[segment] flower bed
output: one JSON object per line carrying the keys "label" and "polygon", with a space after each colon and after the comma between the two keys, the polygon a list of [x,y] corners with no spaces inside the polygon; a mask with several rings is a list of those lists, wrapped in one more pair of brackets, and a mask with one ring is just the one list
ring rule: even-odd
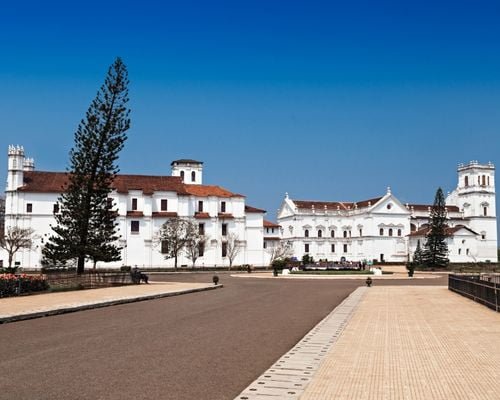
{"label": "flower bed", "polygon": [[22,274],[18,275],[12,274],[0,274],[0,297],[7,297],[36,292],[44,291],[49,289],[49,285],[46,279],[41,275],[32,275]]}

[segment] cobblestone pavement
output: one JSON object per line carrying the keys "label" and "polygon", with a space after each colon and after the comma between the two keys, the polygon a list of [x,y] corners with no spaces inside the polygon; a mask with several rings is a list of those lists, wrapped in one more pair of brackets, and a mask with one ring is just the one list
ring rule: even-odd
{"label": "cobblestone pavement", "polygon": [[333,399],[354,399],[358,400],[399,399],[500,399],[500,314],[438,286],[377,286],[367,290],[346,328],[323,362],[302,396],[300,400]]}

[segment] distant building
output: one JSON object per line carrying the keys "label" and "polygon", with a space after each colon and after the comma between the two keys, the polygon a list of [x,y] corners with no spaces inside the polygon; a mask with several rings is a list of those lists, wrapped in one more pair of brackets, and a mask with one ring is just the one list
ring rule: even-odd
{"label": "distant building", "polygon": [[[243,195],[234,193],[219,186],[203,184],[203,163],[195,160],[182,159],[171,162],[171,176],[116,175],[110,196],[117,209],[120,239],[117,244],[123,248],[121,262],[100,264],[106,266],[137,265],[142,268],[173,266],[173,259],[165,260],[162,248],[155,240],[155,236],[162,224],[169,218],[176,216],[191,219],[209,239],[196,263],[198,267],[228,266],[225,242],[230,233],[236,233],[241,250],[234,261],[234,265],[243,264],[264,265],[269,262],[269,256],[264,247],[264,210],[248,206]],[[33,251],[19,251],[15,257],[22,267],[39,268],[42,248],[52,233],[50,225],[55,223],[54,214],[59,211],[58,199],[68,176],[63,172],[35,171],[34,159],[26,158],[22,147],[10,146],[8,154],[8,173],[6,193],[6,226],[32,227],[37,235]],[[182,256],[178,265],[191,265],[191,261]]]}
{"label": "distant building", "polygon": [[5,199],[4,197],[0,197],[0,235],[2,235],[4,234],[5,226]]}
{"label": "distant building", "polygon": [[[428,230],[429,216],[432,205],[410,204],[402,204],[388,189],[385,195],[371,199],[354,202],[308,201],[290,199],[287,193],[278,212],[278,224],[282,226],[283,239],[292,245],[295,256],[300,257],[306,253],[317,259],[326,259],[336,261],[343,259],[356,261],[371,260],[405,263],[414,251],[419,239],[422,247]],[[494,165],[490,163],[486,164],[472,162],[466,165],[460,164],[458,170],[458,186],[446,199],[448,218],[447,241],[449,249],[449,258],[451,262],[469,262],[484,261],[497,262],[497,231],[495,205]]]}

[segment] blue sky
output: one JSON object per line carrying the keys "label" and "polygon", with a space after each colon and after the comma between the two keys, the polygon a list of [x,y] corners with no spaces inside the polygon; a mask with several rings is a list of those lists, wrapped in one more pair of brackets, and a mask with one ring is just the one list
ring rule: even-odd
{"label": "blue sky", "polygon": [[8,144],[22,144],[41,170],[64,170],[76,128],[115,57],[120,55],[129,68],[132,128],[119,162],[122,172],[144,174],[169,174],[172,159],[193,158],[205,161],[205,182],[223,186],[248,196],[248,203],[268,210],[268,219],[273,219],[285,192],[298,199],[355,201],[384,194],[388,185],[402,202],[431,202],[438,185],[446,191],[456,187],[456,163],[472,160],[500,162],[500,2],[496,1],[386,2],[286,1],[79,2],[20,2],[3,3],[0,15],[0,166],[0,176],[5,182]]}

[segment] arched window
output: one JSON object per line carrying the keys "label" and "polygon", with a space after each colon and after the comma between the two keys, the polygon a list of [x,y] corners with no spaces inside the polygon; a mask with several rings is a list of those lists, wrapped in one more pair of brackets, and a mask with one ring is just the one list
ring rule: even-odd
{"label": "arched window", "polygon": [[348,235],[347,231],[343,231],[343,237],[346,238],[347,238],[347,233]]}
{"label": "arched window", "polygon": [[306,237],[309,237],[309,231],[307,228],[304,233],[305,238]]}
{"label": "arched window", "polygon": [[488,215],[488,210],[487,206],[484,206],[483,209],[483,215],[486,216]]}
{"label": "arched window", "polygon": [[184,171],[181,171],[180,174],[181,179],[184,180],[184,175],[185,175]]}
{"label": "arched window", "polygon": [[333,230],[331,230],[331,237],[334,238],[335,236],[335,231]]}
{"label": "arched window", "polygon": [[400,229],[399,228],[397,232],[398,236],[402,236],[402,230]]}
{"label": "arched window", "polygon": [[382,228],[380,228],[379,232],[380,236],[383,236],[384,234],[384,229]]}
{"label": "arched window", "polygon": [[484,175],[482,175],[482,186],[485,186],[486,184],[486,176]]}
{"label": "arched window", "polygon": [[318,230],[318,238],[321,238],[322,236],[322,230]]}
{"label": "arched window", "polygon": [[464,178],[465,183],[465,187],[468,187],[469,185],[468,176],[465,176],[465,180]]}
{"label": "arched window", "polygon": [[388,234],[389,232],[389,236],[393,236],[393,230],[394,229],[390,228]]}
{"label": "arched window", "polygon": [[191,174],[191,181],[194,182],[196,181],[196,175],[195,171],[192,171]]}

